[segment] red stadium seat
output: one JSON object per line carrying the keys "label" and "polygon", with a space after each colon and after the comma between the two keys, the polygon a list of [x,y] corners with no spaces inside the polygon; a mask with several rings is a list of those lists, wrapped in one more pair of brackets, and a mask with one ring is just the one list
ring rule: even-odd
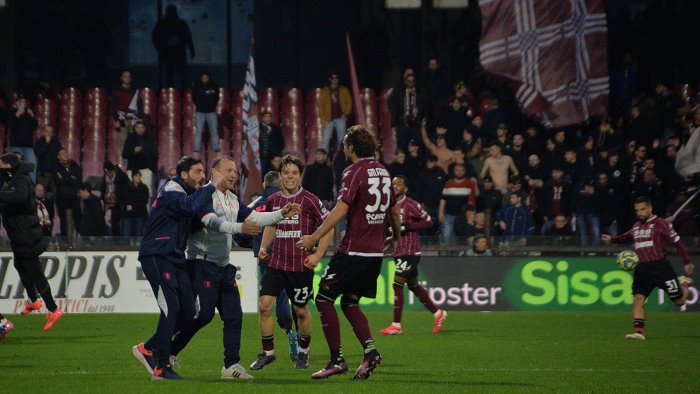
{"label": "red stadium seat", "polygon": [[[360,96],[367,122],[367,126],[375,135],[382,148],[383,149],[385,143],[379,132],[379,120],[377,102],[377,98],[373,89],[369,88],[360,89]],[[388,157],[387,153],[382,150],[384,159],[385,161],[390,162],[389,159],[393,160],[393,150]],[[348,124],[349,128],[352,125]]]}
{"label": "red stadium seat", "polygon": [[378,112],[378,121],[379,131],[378,136],[382,143],[382,152],[384,157],[384,161],[388,163],[392,162],[393,160],[396,143],[395,136],[391,129],[391,114],[389,108],[388,100],[393,88],[383,88],[379,99]]}
{"label": "red stadium seat", "polygon": [[259,115],[258,119],[260,119],[261,115],[266,112],[270,112],[272,114],[274,123],[279,124],[279,100],[278,95],[276,90],[272,88],[260,88],[258,91],[258,109]]}
{"label": "red stadium seat", "polygon": [[301,89],[296,88],[292,88],[284,91],[282,95],[282,115],[281,126],[285,142],[285,152],[295,155],[305,161],[304,120],[304,99]]}
{"label": "red stadium seat", "polygon": [[40,93],[38,94],[34,108],[35,117],[37,121],[37,128],[34,134],[34,141],[41,137],[43,133],[43,129],[45,125],[52,125],[54,128],[54,132],[56,132],[57,116],[57,105],[56,98],[52,95]]}
{"label": "red stadium seat", "polygon": [[196,109],[193,101],[191,88],[186,88],[183,93],[182,101],[183,105],[182,110],[182,152],[186,155],[193,155],[194,138],[196,131]]}
{"label": "red stadium seat", "polygon": [[219,88],[219,100],[217,104],[216,111],[218,115],[219,125],[219,136],[221,140],[221,154],[231,155],[231,142],[232,124],[231,101],[228,90],[224,88]]}
{"label": "red stadium seat", "polygon": [[234,90],[231,96],[232,97],[231,104],[232,123],[231,130],[231,151],[236,161],[238,170],[241,171],[241,159],[243,139],[243,122],[242,115],[243,90]]}
{"label": "red stadium seat", "polygon": [[176,165],[181,156],[181,142],[182,138],[181,121],[181,110],[182,106],[179,92],[173,88],[167,88],[160,91],[159,106],[159,112],[158,148],[158,174],[159,178],[167,176],[168,169]]}
{"label": "red stadium seat", "polygon": [[319,88],[308,89],[305,102],[305,110],[307,123],[305,136],[306,138],[306,145],[307,163],[312,163],[315,159],[315,151],[321,146],[322,140],[323,124],[319,116],[318,105],[319,97],[321,89]]}
{"label": "red stadium seat", "polygon": [[143,119],[146,124],[152,127],[158,125],[158,106],[157,93],[155,89],[149,87],[145,87],[139,90],[139,94],[143,109]]}
{"label": "red stadium seat", "polygon": [[111,123],[109,102],[106,91],[101,88],[90,88],[85,96],[84,123],[84,132],[82,164],[84,180],[90,177],[103,177],[103,164],[106,154],[106,146],[105,141],[109,123]]}
{"label": "red stadium seat", "polygon": [[81,158],[80,151],[82,135],[82,118],[83,114],[82,105],[82,95],[79,89],[75,88],[65,88],[62,92],[59,108],[58,135],[59,140],[68,153],[71,159],[80,162]]}

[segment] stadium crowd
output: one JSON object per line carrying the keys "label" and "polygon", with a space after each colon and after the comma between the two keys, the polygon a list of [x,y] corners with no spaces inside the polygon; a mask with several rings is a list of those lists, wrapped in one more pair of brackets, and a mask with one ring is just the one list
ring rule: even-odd
{"label": "stadium crowd", "polygon": [[[464,244],[476,237],[547,235],[565,239],[580,237],[581,244],[598,243],[600,233],[617,234],[629,228],[634,219],[630,204],[637,196],[649,196],[658,215],[666,217],[677,213],[673,223],[680,236],[699,236],[698,201],[676,210],[697,190],[697,177],[679,175],[675,168],[677,151],[700,127],[700,102],[685,90],[676,93],[663,83],[658,83],[654,92],[645,92],[623,99],[617,99],[614,77],[611,83],[611,117],[593,118],[582,124],[559,129],[546,129],[531,121],[529,127],[517,128],[508,124],[512,116],[499,107],[499,100],[487,91],[473,92],[462,80],[451,84],[436,59],[430,59],[424,74],[405,69],[402,84],[393,88],[388,99],[395,150],[393,160],[385,164],[393,176],[402,175],[408,180],[409,194],[435,219],[433,228],[420,231],[423,236],[439,236],[442,245]],[[67,235],[73,228],[85,239],[103,236],[140,236],[149,211],[149,204],[166,179],[158,179],[157,165],[158,143],[139,98],[139,91],[131,82],[131,71],[122,71],[119,84],[111,91],[112,121],[119,140],[122,164],[104,161],[104,177],[87,182],[78,159],[70,156],[55,134],[54,124],[39,125],[32,109],[32,100],[19,92],[0,100],[0,120],[5,124],[7,148],[35,166],[37,210],[45,235]],[[318,100],[318,113],[324,128],[318,150],[306,153],[315,159],[306,172],[302,185],[331,206],[337,193],[338,179],[346,164],[339,144],[348,119],[352,122],[352,102],[337,73],[332,73]],[[208,124],[213,151],[220,152],[218,128],[232,119],[216,113],[219,88],[204,71],[191,89],[197,112],[193,151],[182,154],[198,155],[202,145],[204,125]],[[260,147],[263,171],[278,170],[280,158],[286,152],[284,136],[273,120],[280,117],[267,111],[261,115]]]}

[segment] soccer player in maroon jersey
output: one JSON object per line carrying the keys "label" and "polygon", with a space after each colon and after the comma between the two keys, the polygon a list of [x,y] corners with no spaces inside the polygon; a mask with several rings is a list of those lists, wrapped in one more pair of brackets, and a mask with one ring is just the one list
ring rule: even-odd
{"label": "soccer player in maroon jersey", "polygon": [[365,357],[354,375],[354,379],[367,379],[382,360],[380,353],[376,350],[367,319],[359,307],[360,297],[375,298],[377,281],[381,268],[387,222],[389,218],[393,231],[393,249],[397,248],[400,237],[400,221],[399,212],[391,186],[391,178],[385,167],[373,158],[378,146],[374,136],[366,127],[357,125],[348,129],[343,141],[343,149],[348,162],[353,163],[343,171],[342,182],[336,206],[322,224],[312,235],[303,235],[296,246],[309,250],[346,215],[348,220],[346,234],[326,269],[319,284],[319,290],[315,300],[331,355],[331,359],[325,368],[311,375],[315,380],[347,372],[348,368],[342,352],[338,314],[334,307],[335,300],[340,297],[341,308],[352,327],[355,334],[364,349]]}
{"label": "soccer player in maroon jersey", "polygon": [[640,196],[635,200],[634,207],[638,220],[627,232],[615,238],[605,233],[600,237],[604,243],[622,243],[633,240],[634,244],[634,249],[639,258],[639,263],[634,273],[632,289],[634,297],[633,309],[634,327],[634,332],[626,335],[626,339],[633,339],[644,340],[645,313],[644,306],[646,299],[656,286],[664,290],[677,306],[681,306],[685,304],[688,292],[687,288],[692,282],[690,278],[684,277],[677,277],[675,271],[666,257],[666,249],[667,243],[673,243],[684,261],[684,270],[686,275],[692,275],[694,267],[684,245],[670,223],[654,214],[651,201],[648,197]]}
{"label": "soccer player in maroon jersey", "polygon": [[[332,229],[320,238],[319,245],[312,254],[309,250],[296,248],[295,242],[303,235],[311,234],[316,228],[329,214],[319,198],[300,186],[305,163],[295,156],[287,155],[281,159],[281,190],[268,198],[266,210],[273,211],[289,203],[299,204],[302,210],[299,214],[278,222],[276,226],[266,226],[263,235],[258,255],[261,260],[269,259],[268,266],[262,278],[259,302],[261,336],[263,351],[251,365],[251,369],[258,370],[275,361],[274,344],[274,323],[272,312],[277,295],[283,290],[288,294],[298,319],[299,342],[299,353],[295,363],[295,369],[306,369],[308,365],[312,323],[308,303],[313,297],[313,285],[314,269],[324,255],[333,233]],[[270,254],[266,252],[274,239],[273,248]]]}
{"label": "soccer player in maroon jersey", "polygon": [[397,200],[396,204],[400,210],[401,230],[401,238],[398,248],[394,253],[396,268],[393,285],[394,293],[394,319],[391,325],[381,330],[380,333],[384,335],[395,335],[402,334],[401,319],[404,302],[403,287],[407,282],[409,290],[413,292],[423,304],[434,316],[434,326],[432,332],[435,334],[439,333],[447,316],[447,312],[437,308],[430,298],[425,288],[418,283],[418,268],[421,252],[416,231],[420,229],[429,228],[433,226],[431,217],[421,206],[418,202],[406,196],[408,188],[407,179],[400,175],[393,178],[392,187]]}

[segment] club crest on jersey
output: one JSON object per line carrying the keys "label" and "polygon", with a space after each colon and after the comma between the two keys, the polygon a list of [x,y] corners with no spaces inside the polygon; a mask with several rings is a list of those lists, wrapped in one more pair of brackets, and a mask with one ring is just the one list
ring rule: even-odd
{"label": "club crest on jersey", "polygon": [[203,282],[203,286],[207,289],[210,289],[212,286],[212,281],[208,280],[204,280]]}
{"label": "club crest on jersey", "polygon": [[166,281],[170,281],[172,277],[171,273],[169,272],[163,272],[163,276]]}

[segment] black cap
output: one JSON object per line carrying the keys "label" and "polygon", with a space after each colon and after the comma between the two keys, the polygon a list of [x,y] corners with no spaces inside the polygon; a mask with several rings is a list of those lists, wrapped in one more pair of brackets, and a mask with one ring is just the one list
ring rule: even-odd
{"label": "black cap", "polygon": [[104,162],[103,169],[106,171],[111,171],[115,169],[115,167],[113,163],[110,161],[108,160]]}

